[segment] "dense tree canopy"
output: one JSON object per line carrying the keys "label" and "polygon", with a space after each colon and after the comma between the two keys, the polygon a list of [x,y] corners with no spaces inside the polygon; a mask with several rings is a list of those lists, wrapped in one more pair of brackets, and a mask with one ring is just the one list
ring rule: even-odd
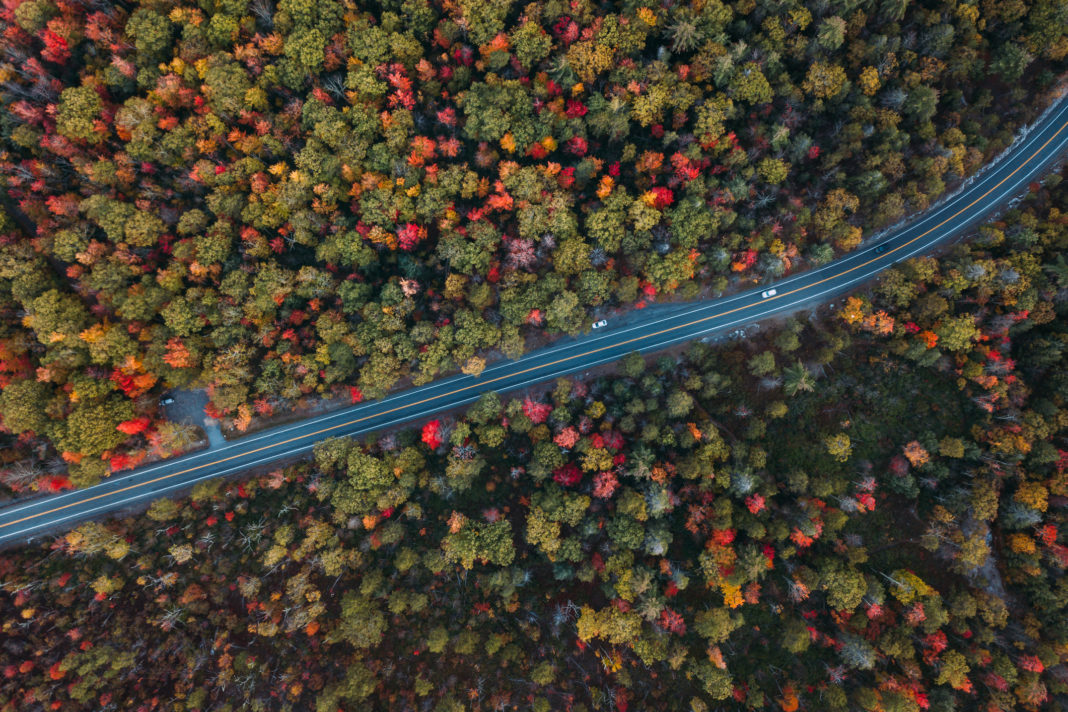
{"label": "dense tree canopy", "polygon": [[[177,448],[157,423],[121,442],[63,422],[81,411],[63,399],[80,379],[110,380],[116,395],[95,394],[88,406],[126,417],[112,398],[126,398],[138,417],[155,417],[150,395],[171,387],[206,386],[213,413],[241,431],[258,417],[318,396],[376,397],[408,379],[420,384],[449,371],[479,372],[488,354],[519,355],[530,337],[579,332],[609,309],[668,295],[695,297],[826,261],[874,228],[915,213],[1010,142],[1013,131],[1040,109],[1068,54],[1068,10],[1053,0],[977,3],[693,1],[531,2],[168,0],[103,6],[74,0],[10,0],[0,10],[0,306],[5,316],[2,384],[35,396],[29,405],[4,406],[5,426],[26,459],[67,455],[74,484]],[[951,321],[935,332],[949,350],[970,348],[968,324]]]}
{"label": "dense tree canopy", "polygon": [[[241,481],[201,482],[187,499],[155,501],[144,518],[85,524],[48,542],[0,557],[0,710],[130,707],[175,710],[625,710],[1056,710],[1065,694],[1067,524],[1068,324],[1068,189],[1055,174],[1024,203],[942,257],[908,260],[825,316],[803,316],[743,341],[692,345],[679,355],[623,358],[616,373],[553,385],[510,399],[487,393],[461,417],[444,417],[362,442],[330,439],[316,447],[314,461]],[[17,408],[24,385],[5,390],[4,416],[38,426]],[[106,411],[118,398],[106,387],[86,402]]]}
{"label": "dense tree canopy", "polygon": [[[663,1],[293,0],[158,0],[113,4],[65,0],[8,0],[0,8],[0,476],[6,494],[77,486],[194,445],[194,431],[161,418],[157,397],[169,388],[205,388],[211,414],[238,431],[300,401],[329,396],[355,402],[459,370],[478,374],[497,353],[516,358],[541,337],[580,332],[611,309],[718,292],[832,260],[873,230],[920,211],[1010,143],[1015,131],[1045,106],[1068,57],[1068,5],[1052,0]],[[154,501],[142,518],[89,523],[0,559],[0,711],[31,710],[617,710],[1051,710],[1063,707],[1067,685],[1068,447],[1068,190],[1056,174],[966,243],[901,263],[826,314],[800,315],[743,340],[620,360],[613,372],[506,397],[488,393],[468,410],[362,441],[323,440],[310,461],[239,481],[200,482],[185,498]]]}

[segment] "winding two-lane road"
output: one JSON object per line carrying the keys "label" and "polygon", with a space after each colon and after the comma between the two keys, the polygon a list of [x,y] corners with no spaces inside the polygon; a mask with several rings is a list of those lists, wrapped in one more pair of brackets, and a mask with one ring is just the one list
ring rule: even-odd
{"label": "winding two-lane road", "polygon": [[[517,360],[497,362],[477,377],[459,375],[349,408],[269,430],[202,451],[115,476],[95,486],[0,508],[0,546],[24,543],[43,533],[179,491],[203,480],[233,474],[277,460],[309,453],[316,443],[328,437],[358,435],[400,423],[427,418],[435,412],[471,403],[484,391],[506,392],[613,361],[631,352],[653,352],[683,341],[735,328],[804,305],[831,299],[866,281],[893,264],[954,239],[1027,190],[1026,185],[1040,175],[1068,148],[1068,100],[1060,100],[988,170],[963,190],[916,221],[882,239],[877,246],[867,246],[819,268],[733,296],[647,313],[621,327],[604,329],[530,353]],[[777,294],[763,299],[762,290],[776,288]]]}

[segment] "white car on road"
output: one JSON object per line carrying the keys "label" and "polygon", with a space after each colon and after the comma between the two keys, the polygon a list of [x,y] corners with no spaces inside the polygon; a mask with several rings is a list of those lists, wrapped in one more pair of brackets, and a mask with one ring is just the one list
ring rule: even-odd
{"label": "white car on road", "polygon": [[607,320],[600,320],[592,324],[592,329],[597,329],[605,327],[608,324]]}
{"label": "white car on road", "polygon": [[764,299],[775,296],[778,290],[773,288],[762,292],[761,297]]}

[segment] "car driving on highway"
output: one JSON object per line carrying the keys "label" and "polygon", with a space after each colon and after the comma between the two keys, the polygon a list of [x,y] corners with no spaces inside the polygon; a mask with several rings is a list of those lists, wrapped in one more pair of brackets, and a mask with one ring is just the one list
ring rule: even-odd
{"label": "car driving on highway", "polygon": [[608,323],[607,320],[600,320],[592,324],[592,329],[597,329],[605,327]]}
{"label": "car driving on highway", "polygon": [[761,296],[764,300],[777,294],[777,289],[773,288],[762,292]]}

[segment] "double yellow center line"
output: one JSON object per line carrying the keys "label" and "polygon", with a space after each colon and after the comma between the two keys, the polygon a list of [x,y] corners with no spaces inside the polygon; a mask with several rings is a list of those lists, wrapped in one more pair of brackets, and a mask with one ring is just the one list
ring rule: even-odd
{"label": "double yellow center line", "polygon": [[641,341],[716,319],[819,286],[884,259],[920,240],[970,209],[1007,181],[1044,151],[1049,144],[1068,127],[1067,121],[1019,166],[980,196],[953,214],[906,243],[862,263],[828,277],[769,298],[640,336],[635,337],[505,375],[482,381],[444,393],[308,433],[168,474],[105,493],[92,496],[67,504],[1,524],[0,529],[52,514],[97,500],[145,487],[192,472],[217,465],[260,452],[317,436],[369,420],[475,389],[483,389],[493,383]]}

